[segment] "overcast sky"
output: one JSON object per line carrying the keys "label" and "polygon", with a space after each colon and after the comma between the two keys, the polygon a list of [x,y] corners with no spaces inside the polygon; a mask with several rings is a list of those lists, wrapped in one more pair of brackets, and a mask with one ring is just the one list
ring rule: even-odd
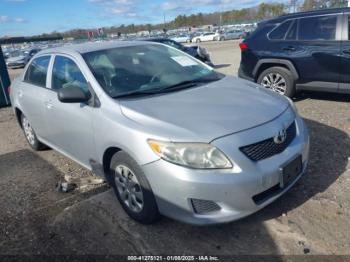
{"label": "overcast sky", "polygon": [[8,35],[13,36],[38,34],[46,32],[59,31],[64,31],[75,28],[96,28],[106,26],[135,23],[135,24],[144,23],[162,23],[164,13],[167,21],[171,20],[179,14],[184,14],[188,15],[193,13],[237,9],[254,6],[264,1],[262,0],[48,0],[47,0],[0,0],[0,36]]}

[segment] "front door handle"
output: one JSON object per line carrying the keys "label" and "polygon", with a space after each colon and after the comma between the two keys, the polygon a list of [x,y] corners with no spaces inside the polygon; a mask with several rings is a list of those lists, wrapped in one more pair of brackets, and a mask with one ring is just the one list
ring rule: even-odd
{"label": "front door handle", "polygon": [[46,101],[45,104],[47,109],[52,109],[53,107],[52,101],[50,100],[48,101]]}
{"label": "front door handle", "polygon": [[292,46],[286,46],[288,47],[283,47],[282,50],[285,51],[296,51],[296,48]]}
{"label": "front door handle", "polygon": [[341,51],[345,54],[350,55],[350,49],[346,50]]}

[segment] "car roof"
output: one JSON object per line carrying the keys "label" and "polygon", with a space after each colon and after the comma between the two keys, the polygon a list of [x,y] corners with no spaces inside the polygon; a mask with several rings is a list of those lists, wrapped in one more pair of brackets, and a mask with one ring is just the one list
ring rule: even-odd
{"label": "car roof", "polygon": [[151,44],[152,43],[147,43],[143,41],[107,41],[105,42],[88,42],[79,44],[67,45],[59,47],[54,47],[46,49],[38,53],[38,55],[56,53],[75,54],[77,53],[82,54],[97,51],[116,48],[122,47],[135,46]]}
{"label": "car roof", "polygon": [[290,14],[286,14],[272,19],[266,20],[260,23],[259,24],[259,25],[268,24],[277,24],[282,22],[288,19],[305,17],[312,16],[322,15],[329,14],[335,14],[339,13],[350,12],[350,8],[346,7],[347,8],[337,8],[323,9],[311,11],[294,13]]}

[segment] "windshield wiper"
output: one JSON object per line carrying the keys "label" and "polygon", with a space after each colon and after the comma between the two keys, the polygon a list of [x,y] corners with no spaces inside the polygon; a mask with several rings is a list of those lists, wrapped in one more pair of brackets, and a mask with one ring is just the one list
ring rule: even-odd
{"label": "windshield wiper", "polygon": [[197,85],[201,83],[207,83],[220,80],[222,78],[216,77],[211,77],[209,78],[202,78],[191,80],[182,81],[182,82],[172,85],[166,87],[159,90],[159,92],[164,92],[173,91],[181,89],[189,88]]}
{"label": "windshield wiper", "polygon": [[115,96],[112,97],[114,98],[118,98],[131,97],[147,95],[156,94],[158,93],[158,90],[147,90],[149,91],[141,90],[135,90],[137,91],[126,92],[128,93],[123,93],[119,95]]}
{"label": "windshield wiper", "polygon": [[118,98],[131,97],[147,95],[159,94],[169,92],[175,91],[192,87],[197,85],[201,83],[206,83],[216,81],[222,79],[218,77],[211,77],[209,78],[202,78],[191,80],[182,81],[182,82],[162,88],[146,90],[138,90],[130,92],[129,92],[112,97],[114,98]]}

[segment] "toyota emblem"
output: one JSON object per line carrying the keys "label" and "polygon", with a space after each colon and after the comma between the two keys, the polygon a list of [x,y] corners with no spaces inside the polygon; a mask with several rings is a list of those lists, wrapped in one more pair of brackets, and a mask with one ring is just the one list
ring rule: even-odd
{"label": "toyota emblem", "polygon": [[278,144],[284,143],[287,137],[287,134],[285,129],[281,129],[283,130],[280,130],[276,136],[274,137],[274,141],[277,145]]}

